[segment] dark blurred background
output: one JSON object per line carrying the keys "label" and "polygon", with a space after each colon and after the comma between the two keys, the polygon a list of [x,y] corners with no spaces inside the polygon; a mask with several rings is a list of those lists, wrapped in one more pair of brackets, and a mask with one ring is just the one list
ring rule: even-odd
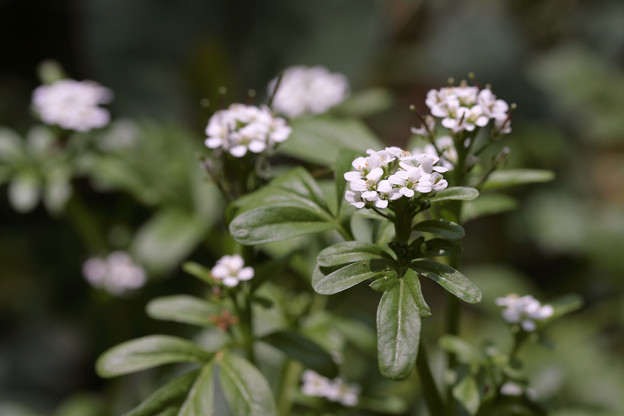
{"label": "dark blurred background", "polygon": [[[481,84],[491,84],[496,96],[518,105],[506,143],[512,150],[509,166],[551,169],[558,175],[554,182],[517,188],[514,192],[521,202],[518,210],[467,223],[465,274],[479,283],[488,301],[513,290],[529,292],[544,300],[569,292],[579,293],[585,300],[584,309],[551,329],[556,351],[529,351],[535,381],[560,402],[583,410],[561,414],[624,414],[624,207],[624,3],[620,0],[384,0],[281,0],[199,1],[102,0],[62,1],[0,0],[0,124],[24,133],[34,122],[29,109],[30,93],[39,84],[36,68],[43,59],[56,59],[73,79],[92,79],[114,90],[113,115],[171,122],[188,130],[201,141],[206,122],[218,99],[218,88],[225,85],[227,102],[246,101],[249,89],[257,90],[257,102],[265,98],[266,83],[282,69],[293,64],[320,65],[349,76],[353,92],[374,87],[387,88],[395,99],[391,108],[365,120],[386,143],[405,145],[412,125],[418,124],[407,108],[411,103],[423,108],[427,89],[444,86],[450,76],[459,81],[473,71]],[[70,402],[91,407],[123,394],[119,382],[104,383],[95,376],[92,363],[104,349],[128,338],[164,330],[142,312],[147,300],[159,294],[181,293],[194,288],[189,279],[168,279],[129,299],[103,299],[81,278],[80,264],[89,255],[65,217],[52,218],[43,208],[22,216],[9,207],[4,186],[0,195],[0,407],[2,415],[58,414]],[[118,200],[87,193],[103,211]],[[139,210],[130,216],[139,222],[145,214]],[[199,104],[205,97],[213,104],[207,109]]]}

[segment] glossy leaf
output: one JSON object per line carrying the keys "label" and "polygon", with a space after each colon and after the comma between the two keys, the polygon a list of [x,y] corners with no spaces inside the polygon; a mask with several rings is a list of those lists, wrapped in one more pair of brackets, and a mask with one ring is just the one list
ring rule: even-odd
{"label": "glossy leaf", "polygon": [[214,414],[214,370],[215,364],[212,362],[203,366],[199,375],[196,379],[179,411],[176,416],[208,416]]}
{"label": "glossy leaf", "polygon": [[478,303],[481,299],[481,292],[478,287],[462,274],[450,266],[441,263],[430,261],[416,261],[411,263],[410,267],[417,272],[431,279],[443,287],[452,294],[469,303]]}
{"label": "glossy leaf", "polygon": [[329,218],[325,215],[310,210],[297,205],[282,205],[278,206],[266,206],[247,211],[236,217],[230,224],[230,232],[233,238],[242,245],[254,245],[283,240],[302,235],[326,231],[334,228],[333,224],[328,222]]}
{"label": "glossy leaf", "polygon": [[476,199],[479,195],[479,191],[477,189],[469,187],[450,187],[436,193],[436,195],[430,198],[430,202],[434,203],[443,201],[452,200],[459,200],[468,201]]}
{"label": "glossy leaf", "polygon": [[467,201],[463,206],[461,215],[461,219],[463,223],[467,222],[474,219],[489,215],[492,215],[509,211],[515,209],[518,205],[518,201],[514,198],[505,194],[493,193],[483,193],[476,199],[472,201]]}
{"label": "glossy leaf", "polygon": [[525,169],[513,169],[493,172],[482,186],[481,189],[486,190],[498,189],[533,183],[547,182],[553,180],[555,176],[554,172],[547,170]]}
{"label": "glossy leaf", "polygon": [[394,260],[378,259],[373,259],[369,260],[364,260],[352,263],[331,272],[325,275],[322,270],[317,267],[313,275],[312,282],[312,286],[317,293],[324,294],[334,294],[347,289],[367,279],[376,277],[392,269],[396,264]]}
{"label": "glossy leaf", "polygon": [[363,152],[370,148],[377,149],[384,145],[379,141],[365,124],[355,119],[337,119],[329,117],[316,117],[314,118],[299,118],[291,121],[292,133],[288,140],[281,144],[278,148],[278,152],[309,162],[327,166],[333,164],[340,150],[345,148]]}
{"label": "glossy leaf", "polygon": [[465,234],[463,227],[455,223],[441,219],[435,219],[433,220],[428,220],[420,222],[413,226],[413,230],[438,235],[442,237],[454,240],[463,238]]}
{"label": "glossy leaf", "polygon": [[184,362],[207,362],[213,355],[201,349],[191,342],[177,337],[164,335],[152,335],[125,342],[114,347],[103,353],[96,362],[96,370],[99,376],[107,378],[130,373],[169,363]]}
{"label": "glossy leaf", "polygon": [[317,259],[318,264],[322,267],[332,267],[369,259],[378,258],[390,258],[389,254],[384,251],[381,247],[371,243],[356,241],[351,241],[335,244],[323,250],[318,254]]}
{"label": "glossy leaf", "polygon": [[219,308],[215,305],[210,303],[206,300],[186,295],[174,295],[170,296],[157,298],[149,302],[146,308],[148,316],[157,319],[184,323],[202,326],[210,326],[214,325],[213,316],[219,314]]}
{"label": "glossy leaf", "polygon": [[418,352],[421,326],[421,316],[429,313],[422,297],[418,276],[411,271],[398,281],[400,282],[383,293],[377,312],[378,356],[381,375],[394,379],[403,379],[409,376],[414,369]]}
{"label": "glossy leaf", "polygon": [[200,371],[199,369],[185,374],[175,379],[157,390],[135,408],[123,415],[125,416],[177,416],[180,408],[185,401],[189,392],[198,378]]}
{"label": "glossy leaf", "polygon": [[312,369],[318,373],[330,378],[334,378],[338,373],[338,369],[333,360],[331,355],[315,342],[293,331],[277,331],[263,337],[262,340],[270,344],[284,353],[291,358],[303,364],[305,368]]}
{"label": "glossy leaf", "polygon": [[219,379],[229,405],[234,415],[241,416],[254,416],[258,415],[269,416],[277,416],[277,409],[274,401],[272,392],[267,381],[257,368],[244,359],[228,352],[224,352],[218,361],[219,371]]}
{"label": "glossy leaf", "polygon": [[439,238],[433,238],[435,239],[428,240],[424,242],[424,249],[420,254],[425,257],[451,256],[460,254],[462,251],[462,246],[450,240]]}

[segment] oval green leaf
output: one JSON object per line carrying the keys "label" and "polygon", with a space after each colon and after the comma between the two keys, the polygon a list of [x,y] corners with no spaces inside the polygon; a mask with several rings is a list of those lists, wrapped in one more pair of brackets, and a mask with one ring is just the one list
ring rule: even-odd
{"label": "oval green leaf", "polygon": [[555,177],[555,173],[549,170],[525,169],[509,169],[511,170],[496,171],[491,174],[481,188],[483,190],[488,190],[497,189],[526,184],[534,183],[547,182],[553,180]]}
{"label": "oval green leaf", "polygon": [[322,267],[332,267],[374,258],[390,258],[389,254],[384,251],[381,247],[371,243],[356,241],[347,241],[349,242],[338,243],[326,248],[319,253],[317,257],[317,263]]}
{"label": "oval green leaf", "polygon": [[154,416],[177,415],[180,408],[184,403],[200,372],[199,369],[185,374],[175,379],[157,390],[146,399],[139,405],[130,411],[124,414],[124,416]]}
{"label": "oval green leaf", "polygon": [[330,378],[336,377],[338,373],[338,368],[334,362],[330,354],[315,342],[293,331],[277,331],[263,337],[262,340],[268,343],[281,351],[291,358],[303,364],[305,368],[312,369],[318,373]]}
{"label": "oval green leaf", "polygon": [[211,359],[212,354],[201,349],[191,342],[177,337],[162,335],[152,335],[125,342],[114,347],[103,353],[96,362],[96,370],[99,376],[106,378],[130,373],[150,368],[164,364],[180,362],[205,362]]}
{"label": "oval green leaf", "polygon": [[479,195],[479,191],[477,189],[469,187],[450,187],[436,193],[436,195],[430,198],[430,202],[434,203],[443,201],[452,200],[459,200],[468,201],[476,199]]}
{"label": "oval green leaf", "polygon": [[413,230],[423,232],[434,234],[449,239],[454,240],[463,238],[465,234],[463,227],[453,222],[441,219],[434,219],[420,222],[413,226]]}
{"label": "oval green leaf", "polygon": [[185,295],[174,295],[165,297],[157,298],[149,302],[146,308],[147,314],[152,318],[161,320],[185,323],[193,325],[206,326],[214,326],[213,316],[219,314],[219,308],[205,300],[196,297]]}
{"label": "oval green leaf", "polygon": [[277,416],[278,412],[274,401],[272,392],[267,381],[257,368],[244,359],[228,352],[224,352],[218,361],[219,369],[219,380],[233,414],[239,416],[255,416],[259,415],[268,416]]}
{"label": "oval green leaf", "polygon": [[411,263],[410,267],[417,272],[424,275],[439,284],[452,294],[469,303],[476,303],[480,301],[482,296],[481,292],[478,287],[462,274],[450,266],[441,263],[430,261],[418,261]]}
{"label": "oval green leaf", "polygon": [[421,307],[419,303],[422,298],[419,281],[416,273],[408,273],[383,294],[378,307],[377,314],[378,358],[380,371],[383,376],[393,379],[399,380],[407,378],[414,370],[418,351],[421,326]]}
{"label": "oval green leaf", "polygon": [[328,221],[328,217],[297,205],[282,205],[256,208],[245,212],[235,218],[230,225],[230,233],[237,242],[246,245],[254,245],[283,240],[302,235],[315,233],[332,229],[334,225]]}
{"label": "oval green leaf", "polygon": [[312,286],[317,293],[330,295],[337,293],[347,289],[367,279],[376,277],[390,270],[397,265],[394,260],[378,259],[372,259],[368,260],[364,260],[349,264],[334,271],[326,275],[317,267],[313,275]]}

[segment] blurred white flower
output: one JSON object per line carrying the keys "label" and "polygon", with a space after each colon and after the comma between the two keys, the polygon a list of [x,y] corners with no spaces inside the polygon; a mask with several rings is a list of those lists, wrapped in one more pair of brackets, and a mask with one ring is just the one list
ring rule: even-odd
{"label": "blurred white flower", "polygon": [[510,324],[519,324],[525,332],[531,332],[537,330],[537,324],[542,322],[551,317],[554,313],[554,308],[550,305],[543,305],[531,295],[527,295],[520,297],[514,293],[510,295],[496,299],[496,304],[505,308],[502,312],[503,319]]}
{"label": "blurred white flower", "polygon": [[106,126],[110,120],[110,113],[98,105],[111,102],[113,94],[111,90],[91,81],[78,81],[70,79],[63,79],[49,85],[43,85],[36,88],[33,93],[32,98],[33,107],[45,124],[57,125],[65,129],[83,132]]}
{"label": "blurred white flower", "polygon": [[237,286],[240,281],[250,280],[254,275],[254,269],[251,267],[244,267],[244,261],[240,255],[225,255],[217,261],[216,265],[212,268],[211,273],[214,278],[221,281],[225,286],[232,287]]}
{"label": "blurred white flower", "polygon": [[311,370],[305,370],[302,376],[302,383],[301,390],[304,395],[316,397],[323,397],[331,401],[337,402],[345,406],[354,407],[358,402],[360,391],[359,385],[352,383],[347,383],[342,379],[338,377],[331,380]]}
{"label": "blurred white flower", "polygon": [[210,119],[206,130],[207,138],[204,143],[208,148],[215,149],[220,148],[236,157],[244,157],[248,151],[254,153],[260,153],[273,148],[276,144],[287,140],[291,133],[291,129],[282,118],[274,117],[267,106],[258,107],[239,104],[232,104],[228,109],[217,111]]}
{"label": "blurred white flower", "polygon": [[[272,104],[273,110],[292,118],[307,114],[321,114],[344,101],[349,93],[349,86],[347,78],[343,74],[333,73],[321,66],[308,67],[302,66],[293,66],[284,71]],[[268,94],[272,95],[277,84],[277,77],[269,83]]]}
{"label": "blurred white flower", "polygon": [[113,295],[122,295],[130,291],[141,288],[146,283],[147,279],[146,273],[141,267],[134,263],[132,259],[126,252],[120,251],[114,251],[104,258],[96,257],[88,259],[83,265],[83,274],[85,278],[92,286],[105,290]]}
{"label": "blurred white flower", "polygon": [[[508,123],[501,129],[502,120],[506,119],[509,108],[508,104],[504,101],[496,98],[489,88],[479,90],[477,87],[468,85],[464,81],[458,86],[445,87],[438,90],[430,90],[427,95],[426,103],[434,117],[442,118],[441,125],[454,132],[473,131],[478,127],[485,127],[491,120],[495,120],[495,127],[501,133],[505,134],[511,131]],[[425,135],[425,129],[422,127],[418,129],[411,129],[416,134]]]}
{"label": "blurred white flower", "polygon": [[345,193],[345,198],[349,203],[357,208],[371,207],[382,208],[388,207],[389,203],[402,197],[412,198],[417,194],[424,194],[444,189],[449,185],[440,173],[449,170],[445,166],[436,165],[440,158],[431,154],[413,154],[398,147],[388,147],[382,151],[367,150],[368,157],[358,157],[351,163],[355,170],[344,173],[345,180],[349,183],[349,189]]}
{"label": "blurred white flower", "polygon": [[516,383],[512,382],[507,382],[502,385],[500,389],[500,393],[503,395],[510,396],[519,396],[523,395],[524,391],[523,387],[520,385]]}

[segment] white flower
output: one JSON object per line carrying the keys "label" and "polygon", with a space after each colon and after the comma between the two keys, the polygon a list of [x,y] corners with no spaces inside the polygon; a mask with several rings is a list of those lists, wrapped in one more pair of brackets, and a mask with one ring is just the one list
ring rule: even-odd
{"label": "white flower", "polygon": [[212,268],[211,273],[214,278],[221,281],[225,286],[232,287],[237,286],[240,281],[250,280],[254,275],[254,269],[251,267],[244,267],[244,261],[240,255],[225,255],[217,261],[216,265]]}
{"label": "white flower", "polygon": [[[273,100],[273,108],[278,112],[292,118],[307,114],[320,114],[325,112],[330,108],[339,104],[345,100],[349,92],[348,80],[344,75],[330,72],[325,68],[320,66],[309,67],[295,66],[285,70]],[[276,86],[277,77],[269,83],[268,94],[272,95]]]}
{"label": "white flower", "polygon": [[303,384],[302,385],[301,390],[304,395],[316,397],[327,397],[328,394],[331,387],[330,384],[331,383],[329,379],[319,374],[312,370],[307,370],[303,372],[302,377]]}
{"label": "white flower", "polygon": [[521,297],[515,294],[510,295],[496,299],[496,304],[505,307],[502,313],[503,319],[510,324],[519,324],[525,332],[529,332],[536,331],[538,323],[542,322],[551,317],[554,313],[554,308],[550,305],[541,305],[540,302],[530,295],[526,295]]}
{"label": "white flower", "polygon": [[[422,148],[416,148],[412,150],[412,154],[425,154],[437,157],[439,158],[439,166],[437,166],[438,172],[440,167],[444,168],[446,172],[453,169],[458,160],[458,157],[453,140],[450,136],[441,136],[435,140],[435,146],[429,143]],[[441,153],[442,154],[438,154],[436,147]]]}
{"label": "white flower", "polygon": [[358,157],[351,164],[356,170],[344,173],[344,177],[349,183],[349,189],[345,193],[345,198],[349,203],[357,208],[371,207],[382,208],[387,208],[390,202],[405,196],[409,198],[414,197],[416,193],[427,193],[444,189],[448,185],[439,172],[444,172],[449,169],[435,164],[440,160],[437,156],[428,154],[413,154],[398,147],[388,147],[382,151],[367,150],[368,157]]}
{"label": "white flower", "polygon": [[331,381],[329,388],[325,396],[330,400],[349,407],[355,406],[358,402],[360,390],[359,386],[353,383],[346,383],[342,378],[337,378]]}
{"label": "white flower", "polygon": [[239,104],[232,104],[228,109],[217,111],[210,119],[206,129],[207,138],[204,143],[208,148],[215,149],[220,148],[235,157],[244,157],[248,151],[254,153],[260,153],[274,148],[276,144],[287,140],[291,133],[291,129],[282,118],[274,117],[266,106],[258,107]]}
{"label": "white flower", "polygon": [[503,395],[510,396],[519,396],[523,395],[524,391],[523,387],[520,385],[516,383],[512,382],[507,382],[502,385],[500,389],[500,393]]}
{"label": "white flower", "polygon": [[489,118],[502,118],[506,117],[509,109],[509,106],[504,100],[496,99],[496,97],[489,88],[485,88],[480,91],[478,95],[478,102],[482,109],[484,114]]}
{"label": "white flower", "polygon": [[52,125],[57,125],[65,129],[85,132],[92,129],[106,126],[110,120],[110,112],[98,106],[112,101],[112,91],[92,81],[78,81],[70,79],[63,79],[52,84],[39,86],[34,91],[32,97],[33,108],[37,112],[44,123]]}
{"label": "white flower", "polygon": [[86,280],[94,287],[103,289],[114,295],[121,295],[127,292],[141,288],[146,283],[147,279],[145,271],[139,266],[133,262],[132,258],[125,252],[121,251],[115,251],[103,258],[96,257],[88,259],[83,265],[83,274]]}
{"label": "white flower", "polygon": [[305,370],[302,376],[303,383],[301,389],[304,395],[316,397],[324,397],[331,401],[337,402],[345,406],[351,407],[357,405],[359,398],[360,388],[357,384],[351,383],[347,383],[342,379],[338,377],[332,380],[320,375],[312,370]]}

